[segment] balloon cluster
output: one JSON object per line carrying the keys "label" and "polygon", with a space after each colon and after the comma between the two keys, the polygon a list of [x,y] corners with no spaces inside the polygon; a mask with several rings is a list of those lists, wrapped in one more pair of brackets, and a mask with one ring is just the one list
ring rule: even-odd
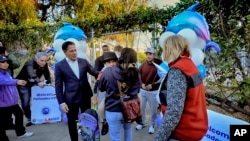
{"label": "balloon cluster", "polygon": [[[55,35],[53,44],[53,50],[55,53],[55,57],[56,61],[54,62],[58,62],[65,58],[65,55],[63,51],[62,50],[62,44],[66,41],[70,41],[74,43],[76,47],[77,51],[77,56],[80,58],[88,59],[87,58],[86,52],[87,46],[86,40],[87,38],[84,32],[78,27],[71,25],[73,24],[68,23],[64,22],[66,23],[63,23],[63,27],[60,28]],[[51,51],[52,49],[51,49],[47,51]]]}
{"label": "balloon cluster", "polygon": [[[194,63],[197,67],[200,72],[202,78],[205,78],[206,74],[206,69],[204,65],[203,66],[203,61],[205,57],[205,51],[206,53],[209,49],[213,49],[218,53],[222,52],[218,44],[210,40],[210,34],[208,25],[205,18],[202,15],[194,10],[198,7],[199,3],[196,3],[190,7],[185,11],[179,14],[172,19],[171,19],[166,28],[165,32],[160,36],[159,43],[163,49],[167,38],[172,35],[176,35],[177,34],[182,36],[188,40],[191,48],[192,58],[191,58]],[[160,70],[158,66],[158,73],[159,77],[164,76],[165,72],[162,74],[161,68],[168,72],[168,67],[165,62],[165,64],[160,65],[161,69]]]}

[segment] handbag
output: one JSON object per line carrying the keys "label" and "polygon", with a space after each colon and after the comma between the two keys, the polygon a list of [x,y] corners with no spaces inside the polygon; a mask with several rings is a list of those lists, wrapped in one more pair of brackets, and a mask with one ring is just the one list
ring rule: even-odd
{"label": "handbag", "polygon": [[125,100],[123,99],[125,95],[122,91],[122,86],[121,82],[117,81],[119,90],[119,92],[121,100],[122,110],[124,121],[124,122],[128,123],[132,123],[133,121],[140,120],[141,116],[140,103],[140,101],[138,97],[133,99],[127,100]]}

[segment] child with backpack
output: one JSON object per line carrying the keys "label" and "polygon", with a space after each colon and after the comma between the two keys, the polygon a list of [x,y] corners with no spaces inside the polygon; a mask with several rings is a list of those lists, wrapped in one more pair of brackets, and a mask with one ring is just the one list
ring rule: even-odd
{"label": "child with backpack", "polygon": [[[105,117],[105,107],[104,109],[105,105],[104,104],[106,92],[104,91],[105,92],[100,92],[99,99],[98,112],[100,116],[100,117],[102,120],[102,128],[101,133],[102,135],[106,135],[108,133],[109,127]],[[99,74],[97,80],[97,84],[100,79],[103,71],[108,67],[112,67],[116,65],[117,65],[118,58],[117,57],[115,53],[113,52],[105,52],[103,55],[103,59],[104,67],[100,73]]]}

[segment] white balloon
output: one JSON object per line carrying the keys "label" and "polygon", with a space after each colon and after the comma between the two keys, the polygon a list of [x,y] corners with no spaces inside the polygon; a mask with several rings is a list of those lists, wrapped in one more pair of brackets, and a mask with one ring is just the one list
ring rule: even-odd
{"label": "white balloon", "polygon": [[194,48],[191,48],[192,57],[191,58],[195,65],[197,66],[204,63],[203,62],[203,61],[205,57],[205,55],[202,50],[197,47],[192,47]]}
{"label": "white balloon", "polygon": [[80,46],[79,41],[77,39],[71,38],[69,38],[65,41],[70,41],[74,43],[76,47],[77,50],[79,50]]}
{"label": "white balloon", "polygon": [[191,48],[196,47],[197,47],[202,50],[204,49],[205,45],[205,41],[201,38],[197,36],[197,39],[195,43],[190,45]]}
{"label": "white balloon", "polygon": [[86,53],[87,45],[86,40],[80,40],[79,43],[79,51],[81,51],[85,53]]}
{"label": "white balloon", "polygon": [[77,57],[80,58],[85,59],[89,62],[90,61],[89,58],[86,54],[87,53],[81,52],[78,51],[77,53]]}
{"label": "white balloon", "polygon": [[65,52],[59,51],[61,52],[56,52],[55,55],[56,62],[58,62],[62,60],[66,57],[64,53]]}
{"label": "white balloon", "polygon": [[63,51],[62,50],[62,44],[66,41],[62,39],[56,39],[55,41],[54,39],[53,46],[53,47],[56,51],[57,52]]}
{"label": "white balloon", "polygon": [[87,59],[87,55],[85,53],[81,52],[78,51],[77,53],[77,57],[80,58]]}
{"label": "white balloon", "polygon": [[161,48],[164,48],[165,47],[165,43],[167,38],[172,35],[175,35],[175,33],[167,31],[168,32],[164,32],[160,37],[159,40],[159,44]]}
{"label": "white balloon", "polygon": [[189,45],[191,45],[195,44],[195,43],[197,40],[197,36],[195,32],[191,29],[187,28],[180,30],[177,34],[182,36],[189,41]]}

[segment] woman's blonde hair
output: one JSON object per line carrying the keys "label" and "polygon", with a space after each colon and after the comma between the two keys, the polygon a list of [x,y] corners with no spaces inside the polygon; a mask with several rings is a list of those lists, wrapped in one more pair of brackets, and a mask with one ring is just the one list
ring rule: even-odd
{"label": "woman's blonde hair", "polygon": [[166,39],[164,48],[163,49],[163,57],[166,62],[169,63],[176,61],[179,57],[184,56],[191,57],[191,51],[189,46],[189,42],[180,35],[174,35],[170,36]]}

